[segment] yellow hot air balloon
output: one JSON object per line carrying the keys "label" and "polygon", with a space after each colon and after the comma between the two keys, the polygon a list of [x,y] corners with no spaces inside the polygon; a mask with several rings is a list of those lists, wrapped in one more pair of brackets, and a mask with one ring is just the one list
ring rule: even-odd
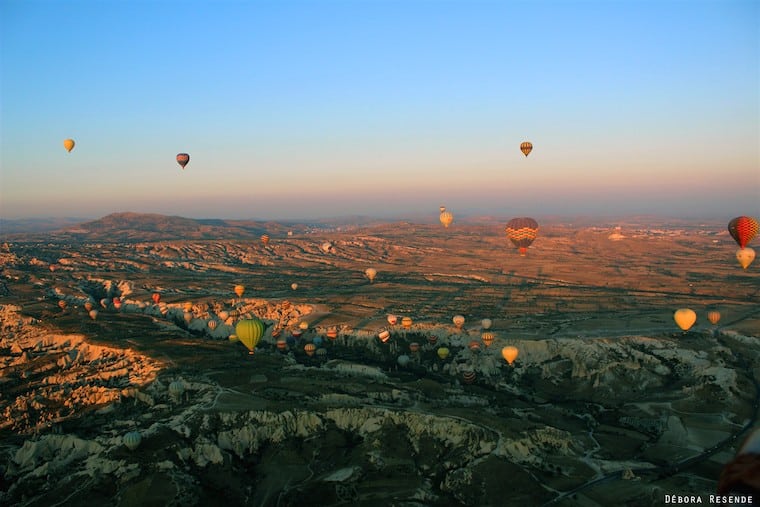
{"label": "yellow hot air balloon", "polygon": [[501,352],[503,357],[507,362],[511,366],[512,366],[519,353],[518,348],[513,346],[505,346]]}
{"label": "yellow hot air balloon", "polygon": [[254,350],[264,333],[265,329],[264,323],[260,319],[253,317],[255,318],[242,320],[237,323],[235,330],[238,338],[249,350],[249,354],[253,354]]}
{"label": "yellow hot air balloon", "polygon": [[444,347],[440,347],[439,349],[438,347],[437,353],[438,357],[442,360],[445,360],[448,356],[450,352],[448,348]]}
{"label": "yellow hot air balloon", "polygon": [[241,298],[245,291],[245,287],[242,285],[236,285],[234,288],[235,295],[236,294],[239,298],[240,296]]}
{"label": "yellow hot air balloon", "polygon": [[308,329],[309,327],[309,326],[308,322],[304,321],[301,321],[298,326],[299,328],[300,329],[304,331]]}
{"label": "yellow hot air balloon", "polygon": [[721,315],[717,310],[710,310],[712,311],[708,311],[707,316],[709,321],[714,325],[715,325],[719,322]]}
{"label": "yellow hot air balloon", "polygon": [[696,313],[692,310],[687,308],[683,308],[677,310],[674,314],[674,319],[678,326],[684,331],[688,331],[693,325],[696,321],[697,317]]}
{"label": "yellow hot air balloon", "polygon": [[66,152],[71,152],[75,145],[75,141],[72,139],[65,139],[63,142],[64,148],[68,151]]}
{"label": "yellow hot air balloon", "polygon": [[448,211],[445,211],[440,214],[439,218],[440,222],[444,225],[445,228],[448,228],[451,223],[453,222],[453,218],[454,218],[452,213]]}
{"label": "yellow hot air balloon", "polygon": [[749,247],[739,249],[736,253],[736,257],[738,261],[742,268],[746,270],[749,266],[755,259],[755,250]]}
{"label": "yellow hot air balloon", "polygon": [[365,270],[365,274],[370,281],[372,283],[375,278],[377,274],[377,273],[376,269],[372,268],[368,268]]}

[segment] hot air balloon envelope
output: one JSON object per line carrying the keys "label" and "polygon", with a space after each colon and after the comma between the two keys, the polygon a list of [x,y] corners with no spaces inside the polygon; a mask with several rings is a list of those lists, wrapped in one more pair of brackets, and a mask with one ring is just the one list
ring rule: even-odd
{"label": "hot air balloon envelope", "polygon": [[177,163],[184,169],[185,167],[188,163],[190,158],[189,154],[185,153],[181,153],[177,154],[176,159]]}
{"label": "hot air balloon envelope", "polygon": [[249,349],[249,353],[252,353],[263,335],[265,330],[265,325],[260,319],[256,318],[245,319],[238,322],[235,328],[236,334],[239,340]]}
{"label": "hot air balloon envelope", "polygon": [[66,152],[71,152],[75,145],[75,141],[72,139],[67,139],[63,141],[64,148],[68,151]]}
{"label": "hot air balloon envelope", "polygon": [[527,249],[533,242],[537,236],[539,226],[535,219],[528,217],[520,217],[510,220],[507,224],[505,230],[507,236],[519,250],[521,255],[525,255]]}
{"label": "hot air balloon envelope", "polygon": [[691,328],[696,321],[697,317],[696,313],[692,310],[687,308],[683,308],[677,310],[674,314],[674,319],[677,325],[684,331],[686,331]]}
{"label": "hot air balloon envelope", "polygon": [[525,141],[527,142],[522,142],[520,146],[520,149],[526,157],[529,155],[533,148],[533,146],[531,142]]}
{"label": "hot air balloon envelope", "polygon": [[731,220],[728,225],[728,231],[732,237],[742,249],[745,248],[748,243],[752,241],[757,234],[760,228],[757,220],[748,216],[740,216]]}

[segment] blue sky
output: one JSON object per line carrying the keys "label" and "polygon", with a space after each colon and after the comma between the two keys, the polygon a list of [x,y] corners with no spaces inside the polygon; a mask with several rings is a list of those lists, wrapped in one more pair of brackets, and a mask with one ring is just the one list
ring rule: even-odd
{"label": "blue sky", "polygon": [[[381,0],[232,2],[0,0],[0,140],[0,217],[67,216],[96,217],[117,211],[156,212],[194,217],[287,218],[436,212],[441,203],[458,212],[508,215],[653,213],[676,216],[723,217],[760,214],[760,3],[753,1],[419,1]],[[173,159],[178,152],[190,152],[191,161],[183,172]],[[526,159],[518,149],[523,139],[533,141],[535,149]],[[70,154],[63,149],[62,141],[71,136],[78,144]]]}

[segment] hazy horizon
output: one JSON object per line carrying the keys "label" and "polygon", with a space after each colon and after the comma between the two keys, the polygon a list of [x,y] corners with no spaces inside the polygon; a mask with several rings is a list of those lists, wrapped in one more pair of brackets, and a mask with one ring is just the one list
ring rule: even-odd
{"label": "hazy horizon", "polygon": [[[298,1],[252,4],[233,2],[142,2],[138,13],[130,3],[34,0],[0,3],[1,84],[0,217],[7,219],[73,216],[98,217],[123,210],[201,218],[299,219],[359,215],[385,217],[436,212],[444,204],[456,214],[543,215],[656,215],[680,217],[760,216],[760,4],[752,1],[699,2],[597,1],[491,2]],[[190,162],[183,171],[174,159],[178,152],[190,153]],[[534,144],[527,159],[518,148],[525,139]],[[77,141],[71,154],[61,144],[68,137]]]}

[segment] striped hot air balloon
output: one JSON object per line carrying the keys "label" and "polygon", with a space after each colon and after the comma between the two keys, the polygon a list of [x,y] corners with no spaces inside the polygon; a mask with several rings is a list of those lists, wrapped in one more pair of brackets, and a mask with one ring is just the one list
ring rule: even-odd
{"label": "striped hot air balloon", "polygon": [[740,216],[731,220],[728,225],[728,231],[732,237],[742,249],[755,238],[760,228],[757,220],[752,217],[746,216]]}
{"label": "striped hot air balloon", "polygon": [[378,335],[379,340],[383,343],[386,343],[390,338],[390,332],[387,330],[382,330]]}
{"label": "striped hot air balloon", "polygon": [[126,433],[123,437],[123,442],[126,447],[131,451],[135,450],[140,445],[142,438],[140,431],[131,431]]}
{"label": "striped hot air balloon", "polygon": [[316,350],[316,346],[312,343],[308,343],[304,346],[304,350],[309,357],[313,356]]}
{"label": "striped hot air balloon", "polygon": [[467,384],[473,384],[476,379],[476,375],[475,371],[467,370],[462,373],[463,381]]}
{"label": "striped hot air balloon", "polygon": [[507,223],[505,231],[507,236],[512,242],[519,249],[520,255],[525,255],[529,246],[533,243],[537,236],[539,226],[535,219],[528,217],[519,217],[511,220]]}
{"label": "striped hot air balloon", "polygon": [[483,332],[481,336],[481,339],[486,347],[490,346],[494,340],[494,334],[490,332]]}
{"label": "striped hot air balloon", "polygon": [[533,148],[533,146],[531,142],[527,141],[520,143],[520,149],[526,157],[529,155]]}
{"label": "striped hot air balloon", "polygon": [[268,234],[262,234],[260,238],[264,246],[267,246],[270,240],[270,238]]}
{"label": "striped hot air balloon", "polygon": [[708,319],[713,325],[717,325],[721,317],[721,313],[716,310],[709,310],[707,314]]}

